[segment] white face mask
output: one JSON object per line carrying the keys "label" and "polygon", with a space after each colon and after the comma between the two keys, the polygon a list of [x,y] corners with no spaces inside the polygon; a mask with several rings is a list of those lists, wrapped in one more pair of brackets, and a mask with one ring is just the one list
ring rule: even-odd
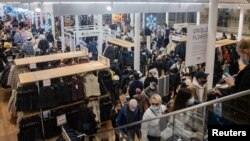
{"label": "white face mask", "polygon": [[150,108],[154,111],[158,111],[160,108],[160,106],[153,106],[153,104]]}
{"label": "white face mask", "polygon": [[187,101],[187,104],[188,106],[193,105],[195,100],[194,101],[194,97],[193,97]]}
{"label": "white face mask", "polygon": [[135,108],[130,108],[130,111],[134,112],[135,110]]}

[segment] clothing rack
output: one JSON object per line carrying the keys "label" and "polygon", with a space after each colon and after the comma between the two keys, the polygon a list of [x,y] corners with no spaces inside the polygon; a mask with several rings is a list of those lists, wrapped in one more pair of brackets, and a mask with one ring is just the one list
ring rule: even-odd
{"label": "clothing rack", "polygon": [[78,51],[63,53],[54,54],[41,56],[29,57],[25,58],[15,59],[14,62],[16,66],[21,66],[26,65],[39,63],[53,61],[66,59],[82,57],[88,56],[88,50],[87,48],[83,48],[82,51]]}
{"label": "clothing rack", "polygon": [[[50,79],[63,77],[78,74],[85,73],[93,71],[96,71],[109,68],[110,66],[110,60],[103,56],[98,56],[98,61],[93,61],[88,63],[69,66],[64,67],[38,71],[33,72],[23,73],[18,75],[19,80],[19,84],[22,85],[33,83],[37,83],[36,84],[38,88],[38,95],[40,95],[39,81],[50,81]],[[42,121],[41,122],[43,137],[45,134],[44,130],[43,115],[43,110],[41,107],[40,110],[35,112],[23,112],[23,118],[26,118],[40,115]],[[83,102],[82,100],[80,101],[72,102],[68,104],[60,105],[56,107],[48,109],[46,110],[55,110],[80,104]]]}

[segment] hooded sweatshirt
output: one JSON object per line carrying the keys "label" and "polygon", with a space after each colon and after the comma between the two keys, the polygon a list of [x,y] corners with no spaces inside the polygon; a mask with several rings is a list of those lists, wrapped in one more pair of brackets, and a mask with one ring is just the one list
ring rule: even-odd
{"label": "hooded sweatshirt", "polygon": [[207,91],[207,84],[204,84],[203,86],[199,84],[196,78],[194,76],[192,84],[188,87],[192,92],[193,95],[195,99],[195,101],[201,102],[205,102],[206,101]]}

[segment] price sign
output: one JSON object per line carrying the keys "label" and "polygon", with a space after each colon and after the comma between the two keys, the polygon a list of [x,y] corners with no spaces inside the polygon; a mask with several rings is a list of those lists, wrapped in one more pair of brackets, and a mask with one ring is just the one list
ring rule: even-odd
{"label": "price sign", "polygon": [[57,116],[57,126],[59,126],[63,125],[67,123],[66,116],[64,113],[63,115]]}
{"label": "price sign", "polygon": [[30,63],[30,69],[36,69],[37,68],[36,63],[32,63],[31,65]]}
{"label": "price sign", "polygon": [[14,61],[13,60],[13,56],[8,56],[7,60],[10,62]]}
{"label": "price sign", "polygon": [[46,86],[51,86],[51,82],[50,79],[45,79],[47,80],[43,80],[43,84],[44,88]]}

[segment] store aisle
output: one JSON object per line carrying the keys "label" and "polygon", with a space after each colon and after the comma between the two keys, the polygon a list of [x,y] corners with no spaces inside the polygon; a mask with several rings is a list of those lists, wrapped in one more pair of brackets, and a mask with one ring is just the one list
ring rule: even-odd
{"label": "store aisle", "polygon": [[17,141],[17,133],[16,122],[16,118],[11,118],[11,116],[7,110],[8,102],[11,95],[11,91],[10,89],[6,90],[7,89],[0,88],[0,140],[3,141]]}

